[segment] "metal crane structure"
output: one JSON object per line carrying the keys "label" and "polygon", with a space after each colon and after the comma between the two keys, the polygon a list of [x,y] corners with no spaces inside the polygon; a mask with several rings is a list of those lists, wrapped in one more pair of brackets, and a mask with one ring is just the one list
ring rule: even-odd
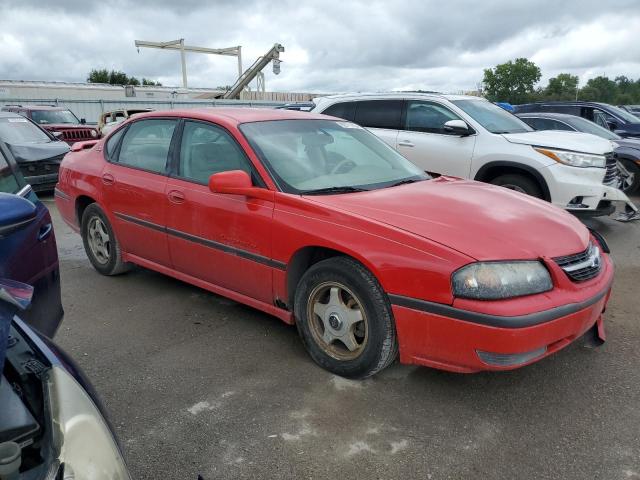
{"label": "metal crane structure", "polygon": [[280,73],[280,63],[279,54],[285,51],[284,46],[276,42],[273,47],[262,56],[257,58],[255,62],[243,73],[242,73],[228,91],[223,94],[221,98],[226,99],[232,99],[239,98],[240,93],[245,89],[254,78],[258,77],[258,84],[261,84],[264,92],[264,77],[261,71],[271,62],[273,62],[273,71],[276,75]]}
{"label": "metal crane structure", "polygon": [[139,40],[135,40],[135,45],[138,49],[142,48],[153,48],[167,50],[180,50],[181,56],[183,83],[184,89],[188,88],[186,66],[185,52],[189,52],[210,54],[230,56],[236,56],[238,60],[238,73],[239,77],[243,75],[241,50],[241,46],[216,49],[184,45],[184,38],[172,41],[164,42],[155,42]]}
{"label": "metal crane structure", "polygon": [[135,45],[138,49],[143,48],[153,48],[167,50],[175,50],[180,51],[181,56],[183,83],[184,89],[188,88],[185,53],[189,52],[232,56],[236,56],[238,60],[238,78],[228,91],[220,96],[224,99],[232,99],[239,98],[240,93],[247,87],[252,80],[257,78],[258,90],[264,92],[265,88],[264,75],[261,71],[271,62],[273,62],[273,71],[276,75],[280,73],[280,63],[279,54],[285,51],[284,47],[281,44],[277,43],[264,55],[258,58],[247,70],[243,72],[242,65],[241,46],[216,49],[202,47],[188,46],[184,44],[184,38],[166,42],[156,42],[140,40],[135,40]]}

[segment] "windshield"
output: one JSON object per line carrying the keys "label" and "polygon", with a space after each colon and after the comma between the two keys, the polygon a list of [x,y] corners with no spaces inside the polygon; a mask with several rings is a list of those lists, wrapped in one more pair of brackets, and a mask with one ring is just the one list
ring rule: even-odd
{"label": "windshield", "polygon": [[624,120],[629,123],[640,123],[640,119],[634,115],[620,108],[613,106],[609,105],[608,108],[611,112],[620,117]]}
{"label": "windshield", "polygon": [[241,130],[274,177],[280,189],[290,193],[345,193],[349,191],[366,190],[388,187],[398,183],[426,180],[430,177],[368,131],[353,123],[327,120],[282,120],[247,123],[240,126]]}
{"label": "windshield", "polygon": [[514,115],[491,103],[483,100],[474,100],[452,100],[451,102],[471,117],[483,127],[490,132],[495,134],[516,133],[529,132],[534,130]]}
{"label": "windshield", "polygon": [[49,136],[25,118],[19,117],[11,117],[7,118],[0,118],[0,140],[10,144],[33,143],[46,143],[51,141]]}
{"label": "windshield", "polygon": [[69,110],[33,110],[31,113],[32,120],[39,124],[80,124],[80,122],[76,116]]}
{"label": "windshield", "polygon": [[621,138],[620,136],[605,128],[604,128],[597,124],[581,117],[573,116],[575,117],[565,121],[574,127],[580,132],[589,133],[610,140],[618,140]]}

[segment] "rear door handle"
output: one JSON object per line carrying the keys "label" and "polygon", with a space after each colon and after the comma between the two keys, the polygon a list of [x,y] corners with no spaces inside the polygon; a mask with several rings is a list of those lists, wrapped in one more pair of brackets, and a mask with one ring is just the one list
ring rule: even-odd
{"label": "rear door handle", "polygon": [[51,223],[44,225],[40,228],[38,236],[38,241],[45,241],[51,234],[53,230],[53,227]]}
{"label": "rear door handle", "polygon": [[115,179],[113,176],[113,175],[107,173],[102,175],[102,183],[106,185],[112,185],[115,183]]}
{"label": "rear door handle", "polygon": [[168,192],[168,197],[171,202],[176,204],[180,204],[184,203],[185,199],[185,197],[184,193],[176,190],[172,190]]}
{"label": "rear door handle", "polygon": [[404,141],[399,141],[398,144],[400,146],[410,147],[414,147],[415,145],[411,141],[407,140],[402,140]]}

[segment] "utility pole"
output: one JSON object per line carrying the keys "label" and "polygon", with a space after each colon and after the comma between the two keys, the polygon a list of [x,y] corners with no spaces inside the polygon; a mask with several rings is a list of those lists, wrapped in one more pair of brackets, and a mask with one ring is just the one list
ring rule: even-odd
{"label": "utility pole", "polygon": [[242,76],[243,72],[242,67],[241,46],[230,47],[226,48],[214,49],[201,47],[189,46],[185,45],[184,38],[166,42],[156,42],[139,40],[135,40],[135,45],[138,49],[138,53],[141,47],[146,48],[154,48],[168,50],[179,50],[181,55],[182,72],[183,82],[183,87],[188,89],[186,66],[186,52],[190,52],[230,56],[236,56],[238,60],[238,77]]}

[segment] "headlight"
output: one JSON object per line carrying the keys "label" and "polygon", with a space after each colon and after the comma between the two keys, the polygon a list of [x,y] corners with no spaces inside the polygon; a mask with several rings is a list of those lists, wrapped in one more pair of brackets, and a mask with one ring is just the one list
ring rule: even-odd
{"label": "headlight", "polygon": [[96,130],[91,130],[91,136],[95,138],[98,135]]}
{"label": "headlight", "polygon": [[121,480],[130,480],[124,460],[104,419],[86,392],[69,373],[55,365],[50,372],[48,387],[52,414],[54,447],[60,464],[64,464],[64,479]]}
{"label": "headlight", "polygon": [[606,164],[606,160],[604,155],[597,155],[575,152],[549,149],[537,147],[533,147],[536,151],[560,163],[576,167],[593,167],[604,168]]}
{"label": "headlight", "polygon": [[503,299],[539,293],[551,290],[553,286],[549,273],[543,264],[538,261],[518,261],[514,262],[478,262],[463,267],[454,273],[452,278],[453,292],[456,297],[485,300],[492,300]]}

